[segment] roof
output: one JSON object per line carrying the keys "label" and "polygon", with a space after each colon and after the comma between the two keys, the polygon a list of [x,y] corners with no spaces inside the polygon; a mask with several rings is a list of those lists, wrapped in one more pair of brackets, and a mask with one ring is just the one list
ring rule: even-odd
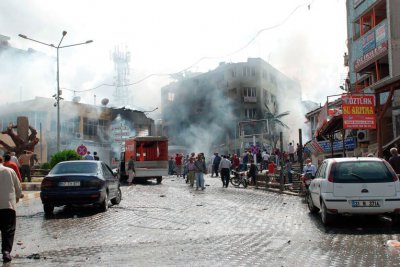
{"label": "roof", "polygon": [[335,116],[334,116],[331,118],[323,125],[316,132],[318,136],[322,136],[327,135],[334,132],[342,129],[343,127],[343,118],[342,114],[340,114]]}
{"label": "roof", "polygon": [[167,141],[168,139],[168,137],[164,136],[136,136],[138,137],[133,137],[134,140],[139,141]]}
{"label": "roof", "polygon": [[383,161],[383,159],[376,157],[346,157],[344,158],[330,158],[325,160],[325,161],[329,161],[342,162],[349,162],[366,161]]}

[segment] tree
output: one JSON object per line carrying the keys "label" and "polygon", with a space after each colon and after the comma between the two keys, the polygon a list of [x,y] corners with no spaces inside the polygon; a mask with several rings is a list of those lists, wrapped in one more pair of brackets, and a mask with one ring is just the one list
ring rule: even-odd
{"label": "tree", "polygon": [[50,165],[52,169],[57,163],[64,161],[77,160],[81,160],[82,158],[75,150],[71,150],[65,149],[65,150],[55,153],[51,158]]}
{"label": "tree", "polygon": [[278,109],[276,103],[274,103],[274,108],[272,112],[271,110],[267,104],[268,103],[264,103],[266,110],[264,113],[264,118],[266,121],[265,132],[266,130],[266,137],[271,139],[273,143],[274,148],[276,148],[277,143],[279,139],[279,131],[278,133],[279,128],[283,128],[290,129],[290,127],[284,123],[281,119],[286,116],[290,114],[290,111],[286,111],[281,113],[278,113]]}

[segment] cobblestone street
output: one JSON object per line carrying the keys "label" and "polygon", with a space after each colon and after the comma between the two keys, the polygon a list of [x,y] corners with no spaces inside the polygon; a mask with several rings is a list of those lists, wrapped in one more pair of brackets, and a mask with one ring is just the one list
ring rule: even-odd
{"label": "cobblestone street", "polygon": [[105,214],[89,207],[68,209],[56,208],[54,217],[45,218],[40,200],[36,194],[20,203],[17,212],[17,231],[14,245],[12,266],[400,266],[400,257],[398,253],[385,246],[387,240],[398,239],[399,229],[391,226],[391,221],[384,217],[343,217],[338,219],[332,228],[323,227],[318,216],[310,215],[306,205],[302,202],[300,197],[247,188],[223,188],[219,178],[206,178],[206,191],[196,191],[191,188],[180,178],[170,176],[165,179],[161,185],[147,184],[123,188],[123,199],[120,205],[111,207]]}

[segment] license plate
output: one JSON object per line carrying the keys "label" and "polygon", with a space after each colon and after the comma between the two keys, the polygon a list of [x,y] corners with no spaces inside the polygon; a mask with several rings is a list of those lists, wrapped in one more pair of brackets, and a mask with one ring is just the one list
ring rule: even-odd
{"label": "license plate", "polygon": [[352,207],[380,207],[380,202],[376,200],[352,200]]}
{"label": "license plate", "polygon": [[80,186],[80,181],[71,181],[69,182],[59,182],[59,186],[63,187],[76,186]]}

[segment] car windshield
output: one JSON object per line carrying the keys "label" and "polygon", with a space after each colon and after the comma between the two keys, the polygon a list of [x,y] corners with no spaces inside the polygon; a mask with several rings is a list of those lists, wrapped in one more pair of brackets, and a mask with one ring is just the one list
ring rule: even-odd
{"label": "car windshield", "polygon": [[393,182],[392,174],[383,162],[375,161],[356,161],[352,162],[341,162],[336,164],[334,168],[333,173],[335,183],[374,183],[389,182]]}
{"label": "car windshield", "polygon": [[97,173],[98,171],[98,164],[94,162],[72,162],[68,163],[64,163],[58,164],[51,170],[50,174],[74,174],[78,173],[87,174]]}

